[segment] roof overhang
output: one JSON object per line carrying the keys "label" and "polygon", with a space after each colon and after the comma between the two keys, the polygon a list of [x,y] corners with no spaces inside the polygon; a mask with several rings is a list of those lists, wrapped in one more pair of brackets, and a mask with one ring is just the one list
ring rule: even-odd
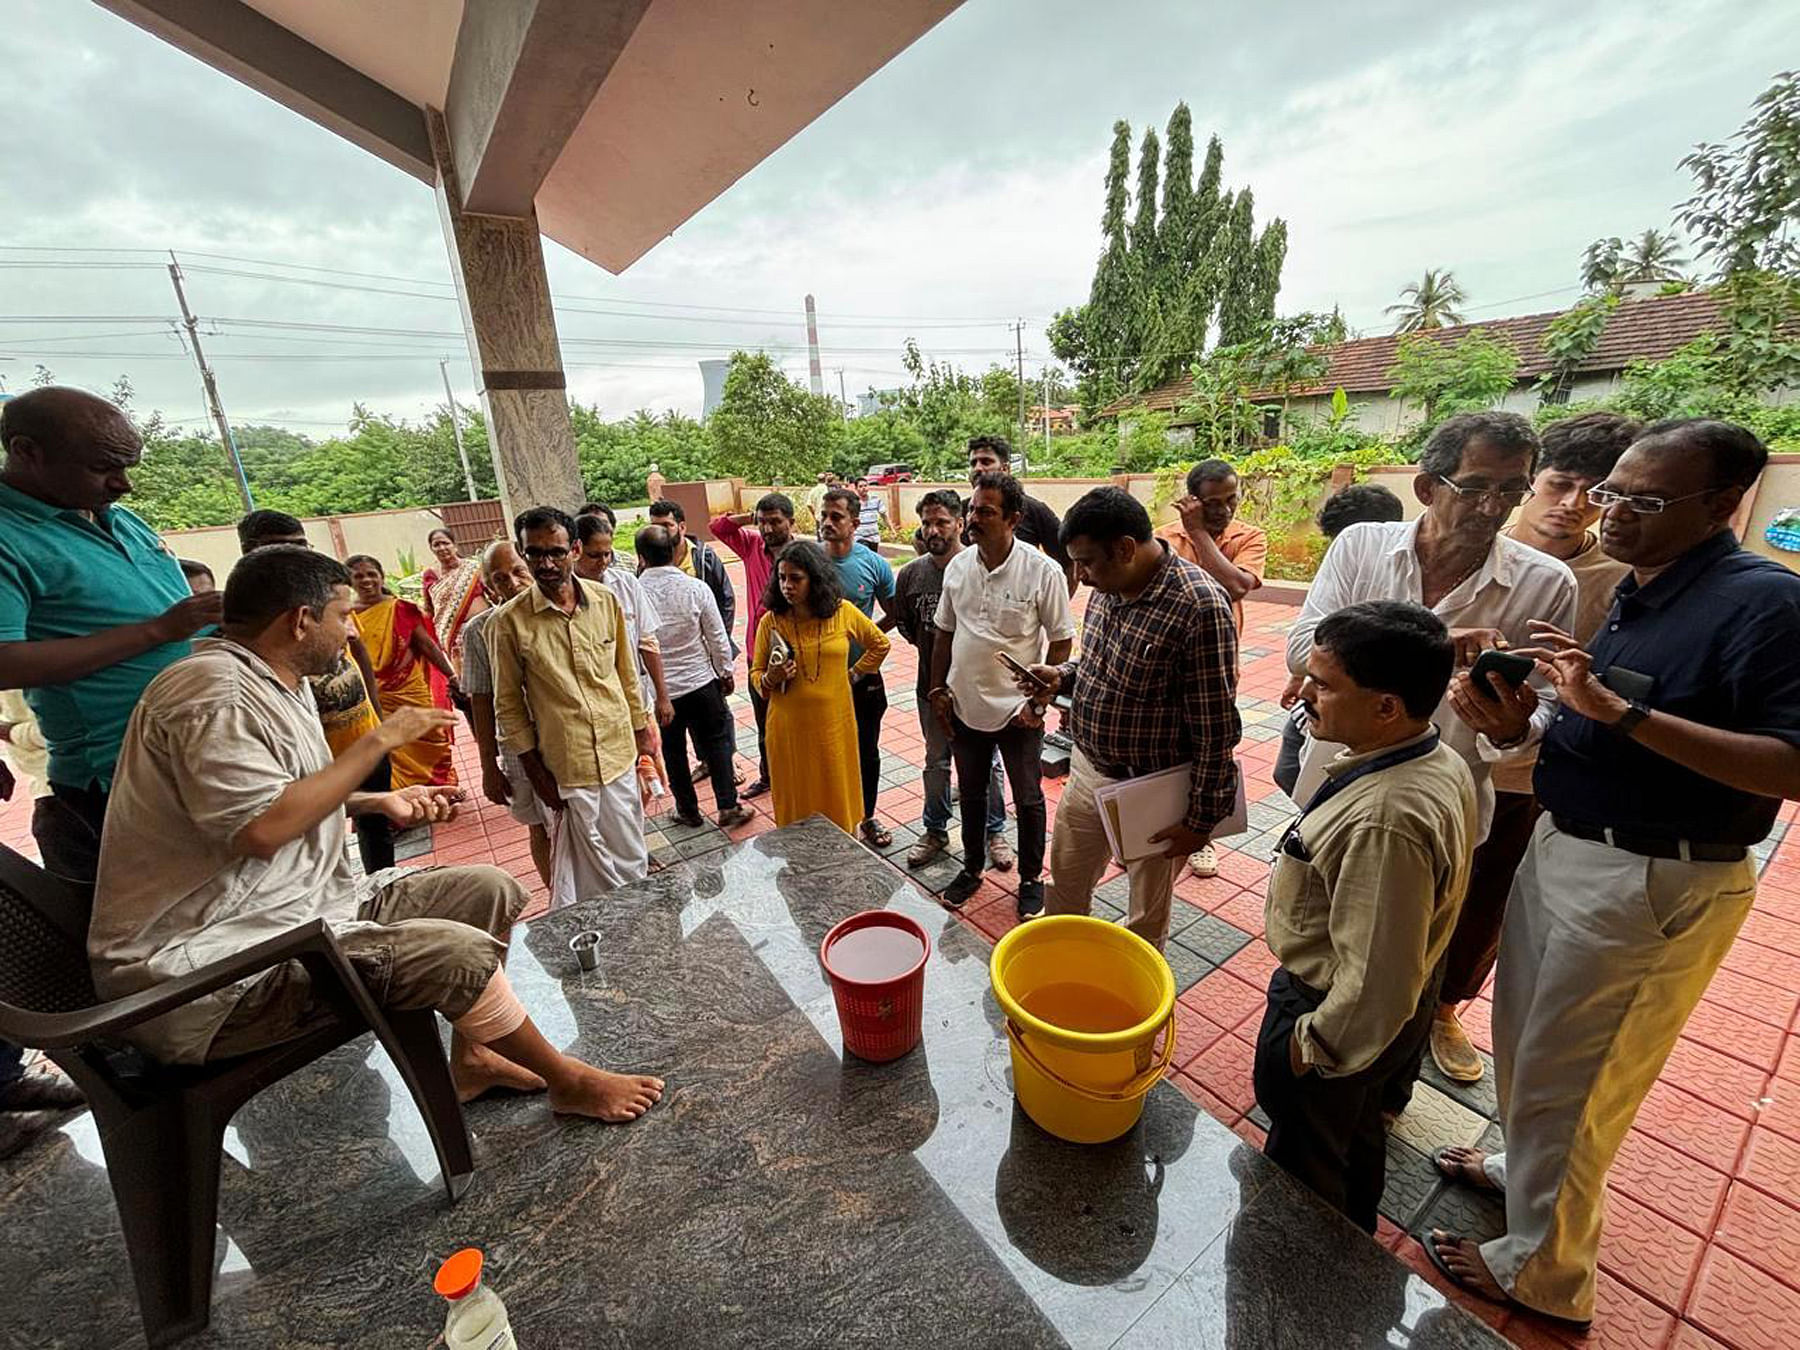
{"label": "roof overhang", "polygon": [[535,209],[544,234],[615,273],[627,267],[957,7],[961,0],[892,0],[846,5],[837,0],[333,0],[96,0],[114,12],[428,183],[436,178],[425,121],[428,106],[444,113],[467,211],[521,217]]}

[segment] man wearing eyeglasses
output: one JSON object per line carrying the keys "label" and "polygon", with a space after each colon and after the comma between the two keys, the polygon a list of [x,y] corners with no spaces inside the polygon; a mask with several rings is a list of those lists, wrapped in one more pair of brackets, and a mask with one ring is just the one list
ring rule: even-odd
{"label": "man wearing eyeglasses", "polygon": [[536,507],[521,514],[515,522],[515,539],[537,585],[498,610],[488,629],[495,720],[508,730],[501,747],[516,755],[540,802],[553,812],[551,904],[553,908],[597,895],[647,875],[649,861],[635,768],[639,757],[655,751],[623,608],[606,586],[573,576],[574,521],[557,508]]}
{"label": "man wearing eyeglasses", "polygon": [[[1531,620],[1546,619],[1567,631],[1575,625],[1577,588],[1568,564],[1501,533],[1509,513],[1530,496],[1540,443],[1528,420],[1514,413],[1484,412],[1451,416],[1431,435],[1421,455],[1412,488],[1424,511],[1416,521],[1355,524],[1344,530],[1329,548],[1287,642],[1289,671],[1303,674],[1317,624],[1330,614],[1349,605],[1374,600],[1409,601],[1431,609],[1451,631],[1458,670],[1466,672],[1483,650],[1531,645]],[[1464,757],[1475,782],[1478,812],[1474,846],[1485,840],[1494,817],[1493,761],[1512,746],[1495,743],[1456,713],[1448,695],[1433,715],[1445,745]],[[1516,692],[1496,678],[1500,694],[1522,711],[1527,708],[1540,735],[1553,713],[1549,682],[1536,679]],[[1316,740],[1306,748],[1296,800],[1304,808],[1322,779],[1323,765],[1343,747]],[[1398,1116],[1410,1101],[1412,1075],[1389,1078],[1388,1116]],[[1463,1036],[1453,1004],[1438,1008],[1431,1039]],[[1481,913],[1465,910],[1451,942],[1465,942],[1461,925],[1484,926]],[[1527,736],[1520,730],[1514,741],[1522,747]]]}
{"label": "man wearing eyeglasses", "polygon": [[1494,1034],[1507,1152],[1444,1149],[1437,1163],[1450,1179],[1506,1197],[1507,1234],[1484,1243],[1434,1231],[1426,1248],[1452,1279],[1485,1297],[1581,1324],[1592,1317],[1605,1176],[1625,1133],[1754,902],[1757,870],[1749,850],[1772,830],[1782,801],[1800,797],[1800,576],[1741,547],[1729,523],[1766,463],[1768,451],[1751,432],[1730,423],[1693,419],[1659,422],[1646,429],[1589,499],[1601,508],[1601,547],[1631,568],[1600,631],[1584,651],[1565,626],[1539,625],[1538,668],[1553,681],[1560,705],[1544,736],[1534,783],[1543,811],[1509,898],[1496,981]]}

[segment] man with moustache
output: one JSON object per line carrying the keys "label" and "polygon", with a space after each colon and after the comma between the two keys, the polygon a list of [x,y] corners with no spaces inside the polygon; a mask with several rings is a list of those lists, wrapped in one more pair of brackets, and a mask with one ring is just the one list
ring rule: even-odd
{"label": "man with moustache", "polygon": [[574,521],[557,508],[536,506],[515,521],[515,538],[536,585],[500,610],[488,626],[496,720],[508,730],[502,745],[517,755],[538,799],[554,812],[551,907],[598,895],[647,875],[649,859],[635,768],[638,757],[655,751],[622,608],[606,587],[573,576]]}
{"label": "man with moustache", "polygon": [[[1558,707],[1543,737],[1534,786],[1543,810],[1509,896],[1496,979],[1494,1037],[1506,1152],[1443,1149],[1437,1164],[1452,1181],[1504,1194],[1508,1231],[1487,1243],[1433,1231],[1426,1251],[1454,1281],[1479,1295],[1581,1326],[1593,1317],[1606,1173],[1640,1106],[1754,902],[1758,869],[1749,848],[1769,835],[1783,801],[1800,797],[1800,576],[1742,548],[1729,523],[1768,460],[1766,447],[1744,427],[1715,420],[1679,419],[1649,425],[1589,498],[1602,509],[1601,548],[1632,569],[1586,650],[1566,627],[1540,624],[1539,667],[1554,684]],[[1503,703],[1485,717],[1489,736],[1524,735],[1526,718]]]}
{"label": "man with moustache", "polygon": [[[714,539],[737,555],[745,571],[746,609],[745,651],[754,652],[758,627],[763,613],[763,600],[779,554],[794,538],[795,508],[791,499],[781,492],[770,492],[759,499],[753,513],[718,515],[708,523]],[[758,740],[758,777],[738,794],[746,800],[768,793],[768,769],[765,742],[767,702],[751,681],[748,690],[755,717]]]}

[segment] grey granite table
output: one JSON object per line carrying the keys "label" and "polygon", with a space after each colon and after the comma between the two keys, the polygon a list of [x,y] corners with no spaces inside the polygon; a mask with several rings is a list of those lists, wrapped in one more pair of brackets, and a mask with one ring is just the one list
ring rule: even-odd
{"label": "grey granite table", "polygon": [[[834,826],[807,821],[530,924],[514,938],[511,980],[551,1039],[598,1063],[662,1073],[670,1088],[660,1108],[629,1128],[554,1119],[540,1097],[481,1102],[468,1111],[480,1167],[470,1193],[450,1207],[414,1109],[384,1057],[366,1037],[250,1103],[228,1134],[213,1325],[192,1345],[428,1347],[439,1335],[443,1307],[429,1286],[436,1260],[464,1244],[483,1247],[522,1346],[1021,1347],[1498,1347],[1506,1344],[1305,1193],[1166,1083],[1152,1092],[1140,1127],[1113,1145],[1079,1148],[1046,1136],[1015,1108],[984,943]],[[0,1170],[0,1229],[8,1250],[0,1345],[88,1347],[142,1344],[122,1245],[92,1126],[85,1116]],[[914,915],[933,934],[923,1046],[885,1067],[842,1058],[834,1008],[815,956],[821,936],[843,915],[886,905]],[[569,935],[587,926],[602,933],[603,968],[583,975],[566,950]]]}

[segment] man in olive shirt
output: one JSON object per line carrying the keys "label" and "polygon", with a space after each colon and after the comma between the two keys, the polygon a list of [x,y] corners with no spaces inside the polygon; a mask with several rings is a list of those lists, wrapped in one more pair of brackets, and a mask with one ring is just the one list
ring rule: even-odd
{"label": "man in olive shirt", "polygon": [[647,876],[649,860],[635,769],[637,758],[654,750],[623,610],[608,588],[573,576],[574,521],[557,508],[536,507],[520,515],[514,525],[519,546],[537,585],[502,608],[488,624],[495,719],[508,730],[502,747],[516,754],[540,801],[554,812],[551,903],[556,908]]}
{"label": "man in olive shirt", "polygon": [[1365,1230],[1373,1234],[1385,1179],[1384,1089],[1393,1075],[1410,1073],[1429,1030],[1441,965],[1467,886],[1471,844],[1479,827],[1473,778],[1459,753],[1442,744],[1430,720],[1450,682],[1455,650],[1447,628],[1432,612],[1410,602],[1368,601],[1342,608],[1322,620],[1315,631],[1300,697],[1310,710],[1312,735],[1346,747],[1325,766],[1326,780],[1281,839],[1267,893],[1266,940],[1281,964],[1271,979],[1253,1067],[1256,1098],[1271,1118],[1265,1153]]}

